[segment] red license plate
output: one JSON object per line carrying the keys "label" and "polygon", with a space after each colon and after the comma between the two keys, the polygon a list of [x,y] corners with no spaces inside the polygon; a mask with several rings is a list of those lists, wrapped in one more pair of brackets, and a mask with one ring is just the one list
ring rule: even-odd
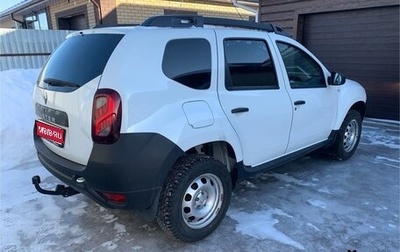
{"label": "red license plate", "polygon": [[60,147],[63,147],[65,142],[65,130],[59,127],[54,126],[40,121],[36,121],[36,135],[40,137],[50,141]]}

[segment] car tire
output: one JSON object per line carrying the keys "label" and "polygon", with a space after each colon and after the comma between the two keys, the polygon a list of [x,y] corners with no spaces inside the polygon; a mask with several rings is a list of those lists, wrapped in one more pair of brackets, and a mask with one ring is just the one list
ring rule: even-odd
{"label": "car tire", "polygon": [[336,158],[340,160],[347,160],[353,155],[356,150],[360,140],[361,134],[362,125],[362,121],[361,116],[359,112],[354,110],[350,110],[346,116],[342,124],[335,142],[333,146],[333,151]]}
{"label": "car tire", "polygon": [[212,157],[201,155],[189,155],[179,160],[172,171],[168,175],[162,192],[160,198],[157,220],[162,229],[168,233],[176,239],[186,242],[193,242],[201,240],[213,232],[218,226],[223,219],[229,206],[231,197],[232,187],[230,174],[225,166],[220,162]]}

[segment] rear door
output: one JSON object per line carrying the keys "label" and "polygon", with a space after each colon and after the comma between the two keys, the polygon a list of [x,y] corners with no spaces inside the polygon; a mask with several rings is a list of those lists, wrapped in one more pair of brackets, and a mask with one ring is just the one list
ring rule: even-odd
{"label": "rear door", "polygon": [[218,89],[220,102],[225,114],[239,137],[242,146],[244,166],[255,166],[283,155],[287,147],[292,119],[292,108],[288,94],[283,85],[283,77],[281,72],[276,70],[276,66],[270,48],[268,35],[264,33],[228,30],[217,31],[219,66]]}
{"label": "rear door", "polygon": [[51,56],[40,74],[37,85],[34,92],[34,100],[36,113],[35,134],[41,138],[49,149],[58,155],[77,163],[85,165],[89,158],[93,145],[91,135],[91,127],[93,98],[98,86],[101,76],[110,56],[122,38],[124,34],[83,34],[71,36],[63,42]]}

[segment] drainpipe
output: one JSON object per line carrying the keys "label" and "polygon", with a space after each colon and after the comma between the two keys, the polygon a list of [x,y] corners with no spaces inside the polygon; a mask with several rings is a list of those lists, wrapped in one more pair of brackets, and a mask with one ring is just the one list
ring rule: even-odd
{"label": "drainpipe", "polygon": [[48,0],[41,0],[37,1],[31,1],[34,3],[30,3],[19,5],[19,7],[15,9],[16,10],[12,12],[11,15],[12,20],[16,22],[21,24],[24,29],[27,28],[26,23],[22,21],[20,21],[15,18],[14,19],[14,14],[19,12],[23,10],[28,8],[32,8],[41,4],[45,4]]}
{"label": "drainpipe", "polygon": [[234,6],[245,10],[247,11],[255,14],[255,22],[259,23],[259,10],[257,9],[252,8],[243,4],[237,2],[239,1],[235,0],[231,0]]}
{"label": "drainpipe", "polygon": [[99,3],[98,4],[96,0],[90,0],[90,2],[92,2],[96,7],[98,11],[99,19],[99,25],[102,25],[103,23],[102,11],[100,6]]}
{"label": "drainpipe", "polygon": [[11,16],[12,20],[20,24],[21,24],[23,30],[24,29],[26,28],[26,24],[25,23],[14,18],[14,13],[11,13]]}

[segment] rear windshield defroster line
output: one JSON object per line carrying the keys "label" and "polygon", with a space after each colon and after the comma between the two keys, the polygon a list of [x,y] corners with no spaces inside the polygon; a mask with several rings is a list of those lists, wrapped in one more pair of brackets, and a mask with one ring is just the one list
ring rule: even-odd
{"label": "rear windshield defroster line", "polygon": [[51,56],[46,65],[41,75],[39,83],[39,87],[52,90],[63,91],[71,91],[78,88],[98,76],[101,75],[110,56],[124,35],[122,34],[90,34],[86,35],[80,35],[71,37],[64,41]]}

